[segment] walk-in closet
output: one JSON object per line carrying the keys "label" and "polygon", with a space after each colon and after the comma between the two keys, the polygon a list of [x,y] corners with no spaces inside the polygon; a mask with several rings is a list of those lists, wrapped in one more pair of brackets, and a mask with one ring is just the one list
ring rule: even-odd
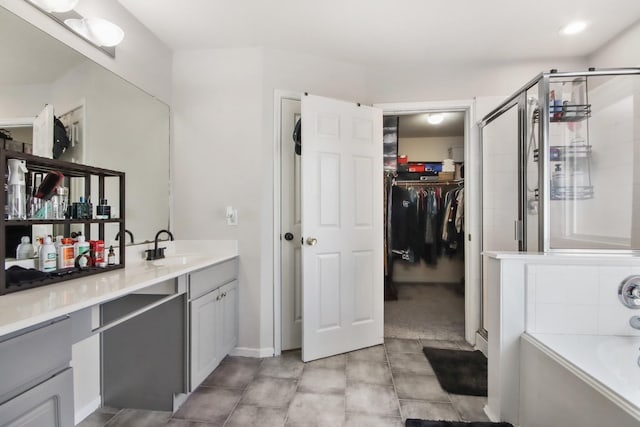
{"label": "walk-in closet", "polygon": [[456,111],[434,112],[384,116],[384,145],[385,275],[384,332],[386,337],[438,340],[464,340],[465,326],[464,272],[465,268],[464,239],[464,171],[465,113]]}

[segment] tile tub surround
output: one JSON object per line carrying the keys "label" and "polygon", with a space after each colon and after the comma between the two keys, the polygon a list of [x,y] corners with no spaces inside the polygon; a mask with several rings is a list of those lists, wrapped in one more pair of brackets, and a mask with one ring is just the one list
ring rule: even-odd
{"label": "tile tub surround", "polygon": [[487,307],[488,333],[495,339],[490,339],[488,345],[488,367],[489,375],[487,412],[494,421],[500,419],[516,425],[519,418],[518,411],[520,407],[520,367],[521,361],[520,340],[523,333],[553,333],[637,335],[638,331],[631,328],[628,323],[634,311],[623,306],[617,299],[617,288],[621,280],[632,274],[640,274],[640,257],[629,254],[561,253],[547,253],[486,252],[482,255],[487,259]]}
{"label": "tile tub surround", "polygon": [[640,336],[640,330],[634,329],[629,325],[629,319],[637,312],[624,306],[618,299],[618,287],[627,276],[640,274],[640,267],[603,265],[527,265],[526,290],[526,328],[528,333],[539,334],[557,333],[562,334],[612,335]]}
{"label": "tile tub surround", "polygon": [[141,245],[127,246],[126,268],[113,271],[0,296],[0,336],[8,334],[86,308],[126,295],[144,288],[214,264],[228,260],[238,256],[237,241],[179,241],[161,242],[160,246],[167,246],[166,255],[186,254],[191,255],[187,263],[157,266],[144,260],[143,254],[145,250],[153,247],[153,243]]}
{"label": "tile tub surround", "polygon": [[[221,364],[188,399],[179,411],[156,425],[172,427],[250,426],[254,425],[271,426],[403,426],[405,418],[444,419],[454,421],[488,421],[483,409],[487,398],[468,396],[449,395],[441,389],[427,359],[422,353],[423,346],[472,350],[466,342],[421,340],[387,338],[383,345],[306,363],[301,362],[299,351],[286,352],[279,357],[260,359],[227,356]],[[125,426],[123,416],[131,423],[131,410],[105,414],[101,409],[81,423],[80,427]],[[158,418],[158,414],[148,415],[144,411],[135,413],[144,421],[149,415]]]}

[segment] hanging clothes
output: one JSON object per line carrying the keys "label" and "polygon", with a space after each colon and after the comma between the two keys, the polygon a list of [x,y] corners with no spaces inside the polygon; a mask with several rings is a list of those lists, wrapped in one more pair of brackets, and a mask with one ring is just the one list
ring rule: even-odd
{"label": "hanging clothes", "polygon": [[419,240],[416,236],[419,230],[418,215],[418,197],[414,188],[405,188],[398,186],[392,187],[391,208],[391,233],[392,237],[391,248],[392,253],[398,256],[403,260],[411,262],[417,262],[419,250]]}
{"label": "hanging clothes", "polygon": [[440,246],[438,237],[439,231],[439,212],[438,193],[439,188],[422,189],[424,203],[422,207],[422,215],[424,222],[423,234],[424,238],[422,257],[426,264],[433,265],[437,264],[437,259]]}
{"label": "hanging clothes", "polygon": [[421,258],[428,265],[436,265],[439,257],[443,255],[452,256],[456,254],[463,255],[464,215],[464,188],[459,184],[453,189],[432,183],[428,184],[418,183],[414,186],[405,187],[392,183],[388,188],[385,184],[385,192],[387,202],[385,208],[387,233],[386,249],[388,266],[387,273],[392,274],[392,266],[394,258],[407,262],[419,262]]}
{"label": "hanging clothes", "polygon": [[445,210],[442,225],[442,241],[445,254],[452,256],[458,252],[458,249],[463,247],[464,222],[463,218],[464,212],[464,188],[457,188],[446,192],[444,199]]}

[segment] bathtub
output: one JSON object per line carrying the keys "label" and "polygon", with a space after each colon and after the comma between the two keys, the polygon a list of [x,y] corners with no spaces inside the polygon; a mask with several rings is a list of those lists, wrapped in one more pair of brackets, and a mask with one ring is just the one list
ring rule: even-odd
{"label": "bathtub", "polygon": [[549,427],[553,426],[574,427],[636,427],[640,426],[640,367],[637,360],[640,355],[640,337],[550,334],[534,334],[526,333],[521,336],[520,391],[520,427]]}

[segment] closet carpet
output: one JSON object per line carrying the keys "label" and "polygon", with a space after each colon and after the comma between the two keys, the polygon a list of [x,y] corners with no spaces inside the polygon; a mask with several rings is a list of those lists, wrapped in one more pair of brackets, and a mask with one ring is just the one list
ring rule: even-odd
{"label": "closet carpet", "polygon": [[398,300],[384,302],[384,336],[388,337],[408,339],[421,339],[455,341],[464,341],[464,283],[395,283],[398,293]]}

